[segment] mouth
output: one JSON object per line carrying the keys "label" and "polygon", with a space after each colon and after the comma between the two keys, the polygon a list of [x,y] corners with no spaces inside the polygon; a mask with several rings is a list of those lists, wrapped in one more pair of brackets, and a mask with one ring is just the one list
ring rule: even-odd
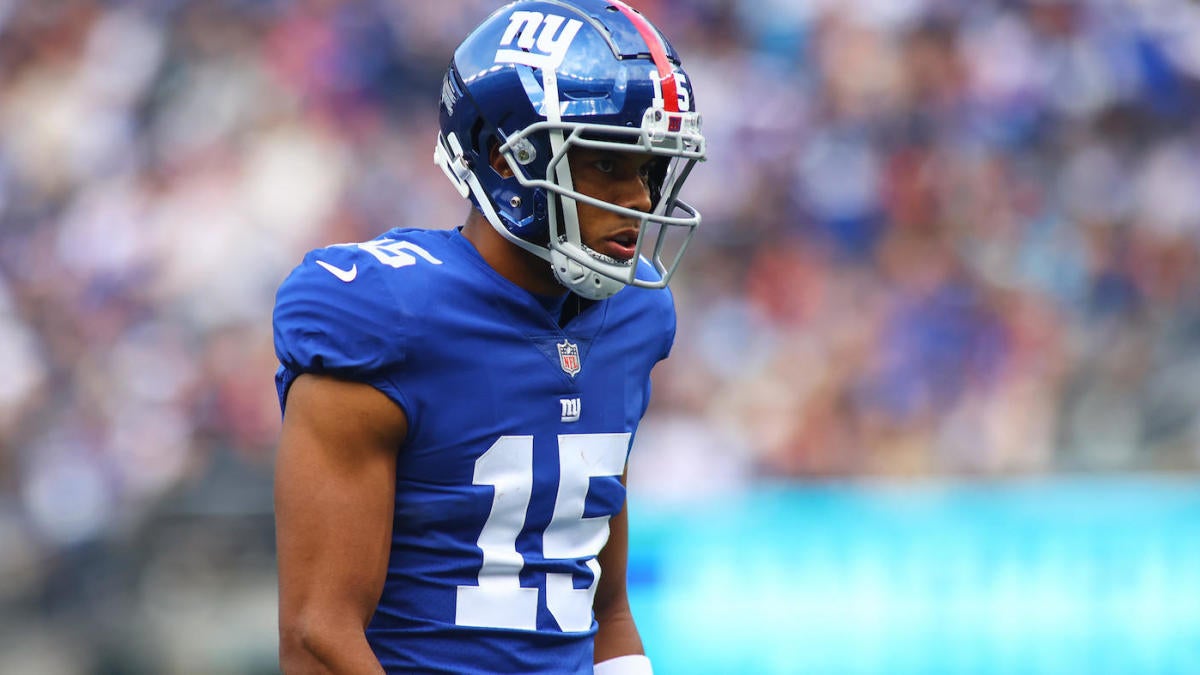
{"label": "mouth", "polygon": [[597,252],[616,261],[621,264],[630,264],[637,253],[638,229],[628,228],[617,232],[601,241]]}

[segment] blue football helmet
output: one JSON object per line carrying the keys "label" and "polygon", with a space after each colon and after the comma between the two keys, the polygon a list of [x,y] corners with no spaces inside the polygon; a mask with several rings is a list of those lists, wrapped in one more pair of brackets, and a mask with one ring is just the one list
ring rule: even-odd
{"label": "blue football helmet", "polygon": [[[440,105],[440,130],[434,159],[464,198],[469,198],[501,236],[548,261],[562,285],[589,299],[605,299],[627,285],[655,288],[666,286],[700,221],[700,213],[679,199],[679,191],[695,164],[705,158],[705,143],[691,85],[672,46],[648,20],[620,0],[518,0],[496,11],[465,39],[456,51],[444,81]],[[573,146],[657,155],[650,172],[651,212],[642,212],[593,198],[574,189],[567,154]],[[577,208],[579,201],[640,220],[635,256],[629,261],[616,260],[587,247],[581,239]],[[637,263],[646,251],[658,279],[637,279]],[[504,178],[488,161],[495,146],[514,174]],[[667,245],[669,231],[683,234]]]}

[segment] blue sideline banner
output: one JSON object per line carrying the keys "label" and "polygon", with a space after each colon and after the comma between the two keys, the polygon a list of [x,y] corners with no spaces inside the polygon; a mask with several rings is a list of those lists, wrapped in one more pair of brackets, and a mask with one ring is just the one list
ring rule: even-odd
{"label": "blue sideline banner", "polygon": [[686,507],[631,503],[630,599],[658,674],[951,674],[1145,674],[1200,673],[1200,479],[1148,479],[970,483],[864,483],[758,489],[752,494]]}

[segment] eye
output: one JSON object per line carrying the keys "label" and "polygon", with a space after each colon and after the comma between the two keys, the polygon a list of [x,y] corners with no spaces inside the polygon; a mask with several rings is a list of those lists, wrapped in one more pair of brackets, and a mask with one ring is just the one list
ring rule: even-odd
{"label": "eye", "polygon": [[661,160],[657,159],[652,159],[639,166],[638,173],[643,182],[648,183],[651,181],[656,170],[659,166]]}
{"label": "eye", "polygon": [[616,165],[612,159],[608,158],[602,158],[594,161],[593,166],[602,173],[609,174],[613,173],[615,171]]}

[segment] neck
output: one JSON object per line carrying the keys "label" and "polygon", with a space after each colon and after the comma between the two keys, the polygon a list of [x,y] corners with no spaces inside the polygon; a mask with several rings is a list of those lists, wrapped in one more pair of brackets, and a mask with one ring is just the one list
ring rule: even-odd
{"label": "neck", "polygon": [[549,262],[509,241],[494,228],[479,211],[473,208],[462,229],[463,236],[471,242],[486,262],[502,276],[529,292],[545,296],[562,295],[567,291],[555,278]]}

